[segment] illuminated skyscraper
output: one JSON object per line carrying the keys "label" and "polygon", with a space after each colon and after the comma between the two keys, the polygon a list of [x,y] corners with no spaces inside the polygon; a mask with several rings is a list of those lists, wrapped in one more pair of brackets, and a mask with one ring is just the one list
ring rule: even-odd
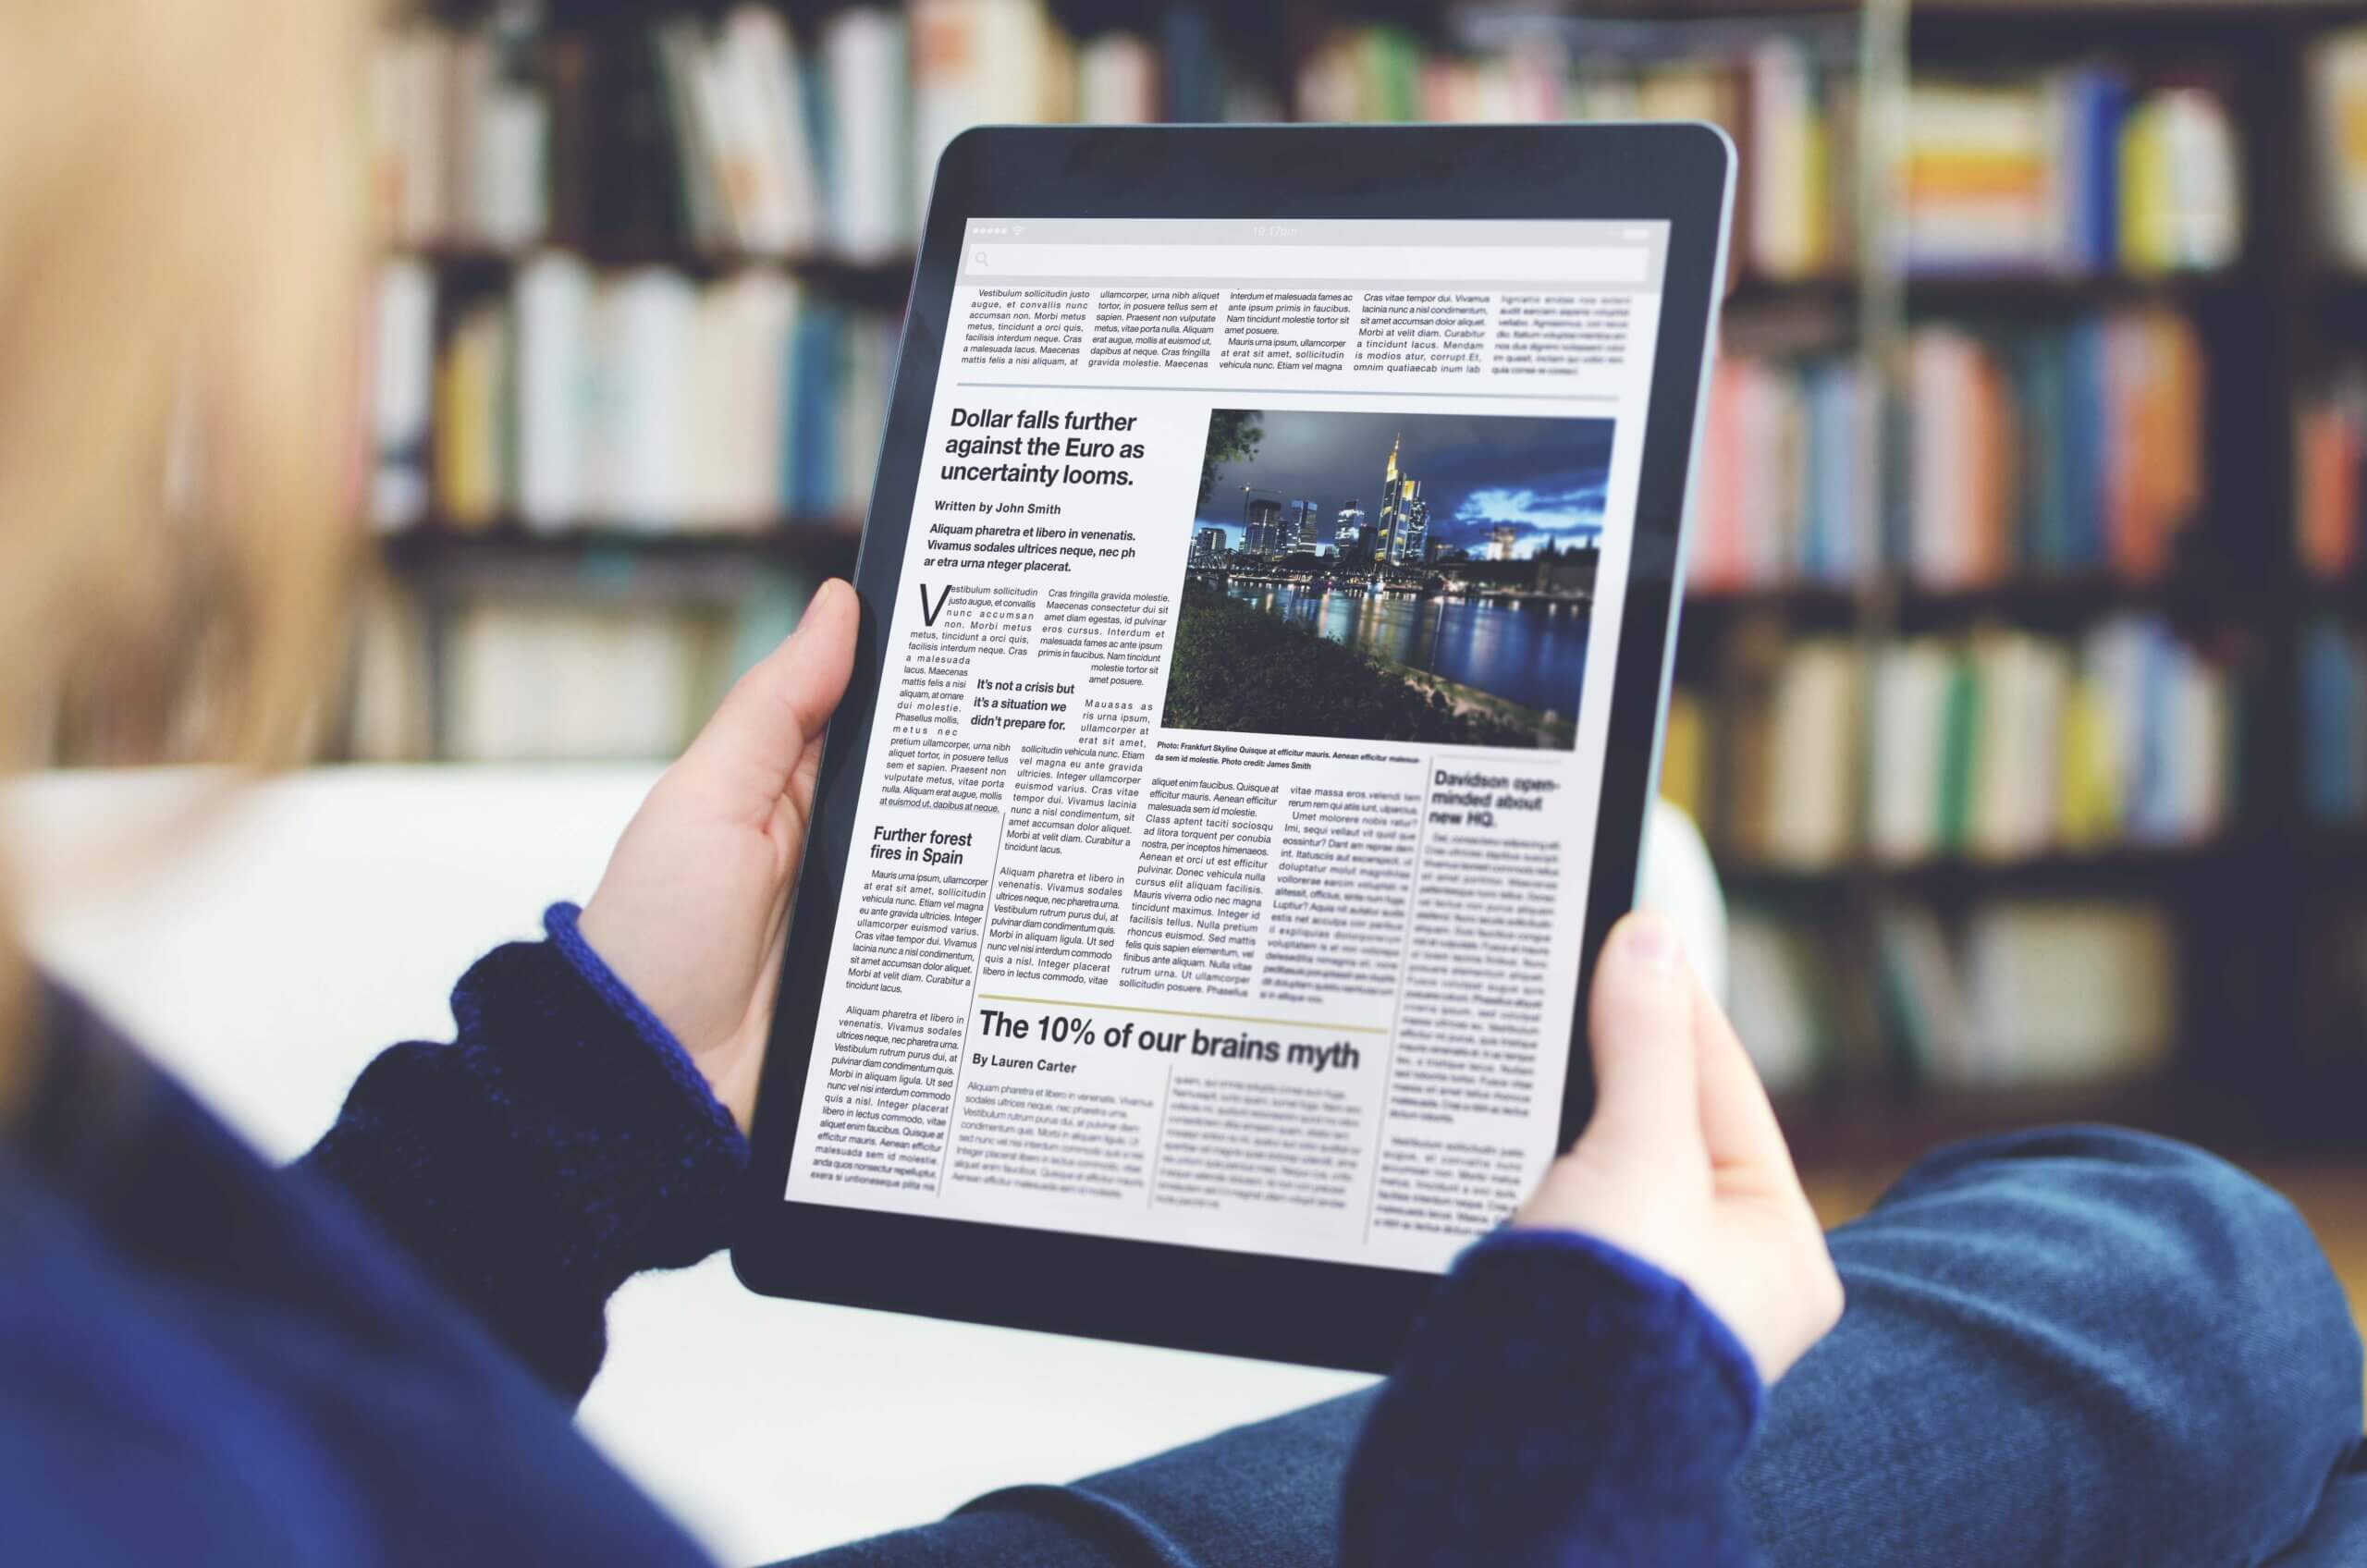
{"label": "illuminated skyscraper", "polygon": [[1375,531],[1375,560],[1391,564],[1421,561],[1427,533],[1427,504],[1421,497],[1421,482],[1402,473],[1399,465],[1403,435],[1395,438],[1385,468],[1382,503]]}
{"label": "illuminated skyscraper", "polygon": [[1244,552],[1253,555],[1267,555],[1278,552],[1282,524],[1282,506],[1278,500],[1257,496],[1246,502]]}
{"label": "illuminated skyscraper", "polygon": [[1345,556],[1351,553],[1364,533],[1366,519],[1365,514],[1356,502],[1353,500],[1336,516],[1334,541],[1341,555]]}
{"label": "illuminated skyscraper", "polygon": [[1320,515],[1318,504],[1311,500],[1300,500],[1290,503],[1284,512],[1281,539],[1276,547],[1276,553],[1312,552],[1318,547]]}
{"label": "illuminated skyscraper", "polygon": [[1491,530],[1490,558],[1499,561],[1514,560],[1517,533],[1516,526],[1507,523],[1498,523]]}
{"label": "illuminated skyscraper", "polygon": [[1227,538],[1224,529],[1213,526],[1204,526],[1196,533],[1189,556],[1189,566],[1196,568],[1211,567],[1219,564],[1227,547]]}

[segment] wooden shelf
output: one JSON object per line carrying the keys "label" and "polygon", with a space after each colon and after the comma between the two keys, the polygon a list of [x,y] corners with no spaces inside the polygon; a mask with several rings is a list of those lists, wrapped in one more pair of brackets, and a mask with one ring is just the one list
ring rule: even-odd
{"label": "wooden shelf", "polygon": [[2337,613],[2354,617],[2367,613],[2367,572],[2355,569],[2342,577],[2329,579],[2310,574],[2304,570],[2299,570],[2299,586],[2296,596],[2301,608]]}
{"label": "wooden shelf", "polygon": [[2311,818],[2300,822],[2290,840],[2290,860],[2301,873],[2317,881],[2340,880],[2357,882],[2362,899],[2367,899],[2367,879],[2361,879],[2361,871],[2367,868],[2367,822],[2337,822]]}
{"label": "wooden shelf", "polygon": [[1846,584],[1781,583],[1736,589],[1686,590],[1682,605],[1681,625],[1691,622],[1697,614],[1723,620],[1744,615],[1777,615],[1821,619],[1851,617],[1861,601],[1862,590]]}
{"label": "wooden shelf", "polygon": [[1914,17],[2043,18],[2048,17],[2124,18],[2133,22],[2160,18],[2203,18],[2235,22],[2278,18],[2367,18],[2367,5],[2359,0],[1911,0]]}
{"label": "wooden shelf", "polygon": [[1834,866],[1813,867],[1749,863],[1711,851],[1719,878],[1730,895],[1745,899],[1815,895],[1869,883],[1889,891],[1948,901],[1977,894],[2157,890],[2231,873],[2262,847],[2226,836],[2193,844],[2121,845],[2092,851],[2053,851],[2028,858],[2001,860],[1952,857],[1908,863],[1890,863],[1859,856]]}
{"label": "wooden shelf", "polygon": [[2237,291],[2241,282],[2232,271],[2193,272],[2144,276],[2121,274],[2060,274],[2035,271],[1984,273],[1920,272],[1908,275],[1905,281],[1907,303],[1911,313],[2002,313],[2020,315],[2079,312],[2140,303],[2166,304],[2190,310],[2205,307]]}
{"label": "wooden shelf", "polygon": [[[2154,300],[2192,305],[2212,301],[2246,287],[2246,280],[2233,270],[2194,271],[2143,276],[2119,273],[2056,272],[2034,268],[2024,270],[1912,271],[1901,279],[1910,310],[1944,311],[1989,308],[2081,310],[2116,304]],[[1725,299],[1727,309],[1750,310],[1806,302],[1840,308],[1853,305],[1860,289],[1858,277],[1847,274],[1800,277],[1739,276]],[[2329,279],[2367,291],[2367,279]]]}
{"label": "wooden shelf", "polygon": [[1747,616],[1773,616],[1824,626],[1849,626],[1862,610],[1890,609],[1899,633],[1952,629],[1998,618],[2046,627],[2091,619],[2126,610],[2249,612],[2260,595],[2256,586],[2242,580],[2180,579],[2140,583],[2104,572],[2059,576],[2020,576],[1993,583],[1958,588],[1882,583],[1861,584],[1789,583],[1722,591],[1687,590],[1683,606],[1683,618],[1723,624]]}
{"label": "wooden shelf", "polygon": [[456,279],[497,283],[536,255],[555,251],[574,255],[602,271],[663,266],[705,279],[750,269],[786,270],[829,294],[865,303],[901,306],[908,291],[915,260],[908,253],[870,261],[852,261],[818,255],[787,256],[696,247],[679,239],[656,237],[594,240],[555,240],[512,250],[463,245],[387,246],[381,252],[389,257],[413,257]]}
{"label": "wooden shelf", "polygon": [[1746,273],[1736,278],[1723,300],[1723,307],[1731,312],[1808,305],[1839,309],[1853,307],[1859,290],[1856,277],[1846,275],[1787,277]]}

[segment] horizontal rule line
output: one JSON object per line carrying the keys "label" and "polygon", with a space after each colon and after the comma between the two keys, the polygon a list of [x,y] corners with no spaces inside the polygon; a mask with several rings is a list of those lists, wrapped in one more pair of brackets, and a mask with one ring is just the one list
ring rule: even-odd
{"label": "horizontal rule line", "polygon": [[1122,1011],[1172,1017],[1266,1025],[1274,1027],[1379,1035],[1387,1035],[1388,1029],[1205,1012],[1115,1002],[1090,1002],[1021,996],[979,993],[976,1000],[1093,1011]]}
{"label": "horizontal rule line", "polygon": [[984,389],[1070,390],[1106,392],[1162,392],[1235,395],[1264,397],[1381,398],[1402,399],[1438,398],[1569,402],[1615,404],[1616,396],[1529,392],[1473,392],[1402,389],[1382,391],[1269,386],[1261,387],[1008,382],[962,380],[956,386]]}

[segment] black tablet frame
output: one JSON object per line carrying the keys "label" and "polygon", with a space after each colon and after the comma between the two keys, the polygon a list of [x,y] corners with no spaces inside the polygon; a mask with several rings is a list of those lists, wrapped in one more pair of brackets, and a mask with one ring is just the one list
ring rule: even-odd
{"label": "black tablet frame", "polygon": [[863,607],[852,683],[825,741],[809,839],[789,936],[732,1264],[742,1282],[761,1293],[1129,1341],[1362,1370],[1384,1370],[1437,1277],[1427,1273],[801,1203],[781,1197],[799,1118],[887,644],[897,597],[964,228],[970,218],[1481,219],[1668,221],[1670,229],[1630,571],[1626,583],[1560,1139],[1566,1146],[1589,1115],[1593,1094],[1583,1025],[1593,962],[1610,925],[1632,906],[1677,626],[1687,480],[1699,437],[1731,203],[1734,149],[1720,131],[1698,124],[1579,126],[995,128],[964,132],[941,158],[914,279],[884,443],[854,579]]}

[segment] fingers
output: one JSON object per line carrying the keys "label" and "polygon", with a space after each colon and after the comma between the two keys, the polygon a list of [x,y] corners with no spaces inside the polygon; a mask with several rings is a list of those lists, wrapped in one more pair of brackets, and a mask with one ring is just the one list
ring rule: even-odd
{"label": "fingers", "polygon": [[1729,1020],[1696,977],[1692,982],[1694,1042],[1699,1077],[1699,1109],[1702,1135],[1710,1161],[1722,1185],[1731,1181],[1760,1190],[1798,1194],[1799,1182],[1788,1147],[1762,1083]]}
{"label": "fingers", "polygon": [[719,792],[727,810],[766,820],[802,765],[810,765],[812,748],[843,694],[852,668],[859,613],[856,594],[848,583],[833,578],[819,588],[791,636],[737,681],[685,754],[678,768],[700,786]]}
{"label": "fingers", "polygon": [[1591,1158],[1623,1166],[1698,1171],[1704,1158],[1694,1029],[1695,988],[1674,926],[1657,914],[1638,912],[1616,925],[1597,963],[1589,1009],[1589,1039],[1597,1084],[1596,1109],[1579,1143]]}

